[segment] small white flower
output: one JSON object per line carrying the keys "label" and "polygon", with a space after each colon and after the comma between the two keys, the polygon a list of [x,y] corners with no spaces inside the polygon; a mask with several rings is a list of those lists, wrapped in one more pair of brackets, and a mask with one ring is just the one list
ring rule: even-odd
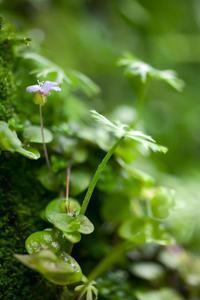
{"label": "small white flower", "polygon": [[61,90],[61,88],[59,87],[57,82],[50,81],[46,81],[42,83],[38,83],[37,85],[32,85],[27,87],[26,90],[27,92],[32,93],[37,93],[41,94],[41,95],[46,97],[51,91],[55,91],[60,92]]}

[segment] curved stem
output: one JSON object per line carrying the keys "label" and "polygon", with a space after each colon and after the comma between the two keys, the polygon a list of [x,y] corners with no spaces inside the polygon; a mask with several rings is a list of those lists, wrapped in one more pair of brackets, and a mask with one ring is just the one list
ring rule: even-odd
{"label": "curved stem", "polygon": [[66,198],[65,196],[66,200],[66,207],[68,214],[70,211],[70,206],[69,193],[70,183],[71,167],[71,163],[69,163],[66,169]]}
{"label": "curved stem", "polygon": [[143,84],[141,88],[140,92],[137,98],[136,105],[137,111],[138,109],[138,113],[140,116],[144,105],[144,104],[147,92],[149,88],[150,82],[150,78],[147,78],[146,82],[144,83]]}
{"label": "curved stem", "polygon": [[97,265],[89,275],[88,278],[89,281],[93,281],[94,280],[105,272],[113,265],[118,262],[120,258],[126,251],[130,250],[134,246],[133,242],[126,241],[121,243],[112,249],[111,250],[109,254]]}
{"label": "curved stem", "polygon": [[107,153],[99,165],[91,181],[90,182],[89,186],[84,199],[82,205],[80,212],[81,214],[85,214],[86,211],[91,197],[95,187],[99,179],[101,174],[104,170],[107,164],[107,163],[113,154],[115,150],[120,143],[123,139],[125,137],[120,137],[122,138],[119,138]]}
{"label": "curved stem", "polygon": [[41,133],[43,146],[44,154],[47,166],[50,171],[51,171],[51,167],[50,163],[47,149],[45,141],[44,128],[44,124],[42,110],[42,105],[39,105],[39,109],[40,123]]}

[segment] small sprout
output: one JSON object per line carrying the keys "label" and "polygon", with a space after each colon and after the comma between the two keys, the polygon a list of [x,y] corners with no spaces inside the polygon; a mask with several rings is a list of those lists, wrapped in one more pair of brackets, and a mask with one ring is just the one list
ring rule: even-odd
{"label": "small sprout", "polygon": [[79,300],[83,299],[90,300],[96,300],[98,296],[98,291],[96,287],[95,286],[96,282],[94,281],[89,281],[85,278],[83,276],[83,283],[82,285],[78,285],[75,289],[75,292],[78,294],[77,299]]}

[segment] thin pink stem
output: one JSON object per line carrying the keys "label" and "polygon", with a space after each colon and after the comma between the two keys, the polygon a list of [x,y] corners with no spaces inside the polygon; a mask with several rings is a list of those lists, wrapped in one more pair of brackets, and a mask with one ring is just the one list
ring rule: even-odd
{"label": "thin pink stem", "polygon": [[42,105],[39,105],[39,109],[40,121],[41,134],[42,138],[42,142],[43,146],[44,154],[48,169],[51,171],[51,167],[50,163],[47,149],[45,141],[44,128],[43,116],[42,111]]}
{"label": "thin pink stem", "polygon": [[70,204],[69,195],[70,183],[71,167],[71,163],[69,163],[66,169],[66,197],[67,211],[69,214],[70,210]]}

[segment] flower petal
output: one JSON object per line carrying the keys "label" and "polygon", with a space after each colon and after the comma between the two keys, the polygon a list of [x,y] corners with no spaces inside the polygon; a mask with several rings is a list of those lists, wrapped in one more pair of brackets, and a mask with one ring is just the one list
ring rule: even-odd
{"label": "flower petal", "polygon": [[[41,86],[41,90],[44,95],[48,95],[51,90],[59,91],[61,90],[59,90],[60,88],[58,86],[58,83],[56,82],[51,81],[47,81]],[[58,90],[57,89],[58,87]]]}
{"label": "flower petal", "polygon": [[61,91],[61,88],[59,87],[52,87],[52,90],[59,92]]}
{"label": "flower petal", "polygon": [[30,93],[41,92],[41,87],[38,85],[30,85],[32,86],[28,86],[26,89],[26,91]]}

